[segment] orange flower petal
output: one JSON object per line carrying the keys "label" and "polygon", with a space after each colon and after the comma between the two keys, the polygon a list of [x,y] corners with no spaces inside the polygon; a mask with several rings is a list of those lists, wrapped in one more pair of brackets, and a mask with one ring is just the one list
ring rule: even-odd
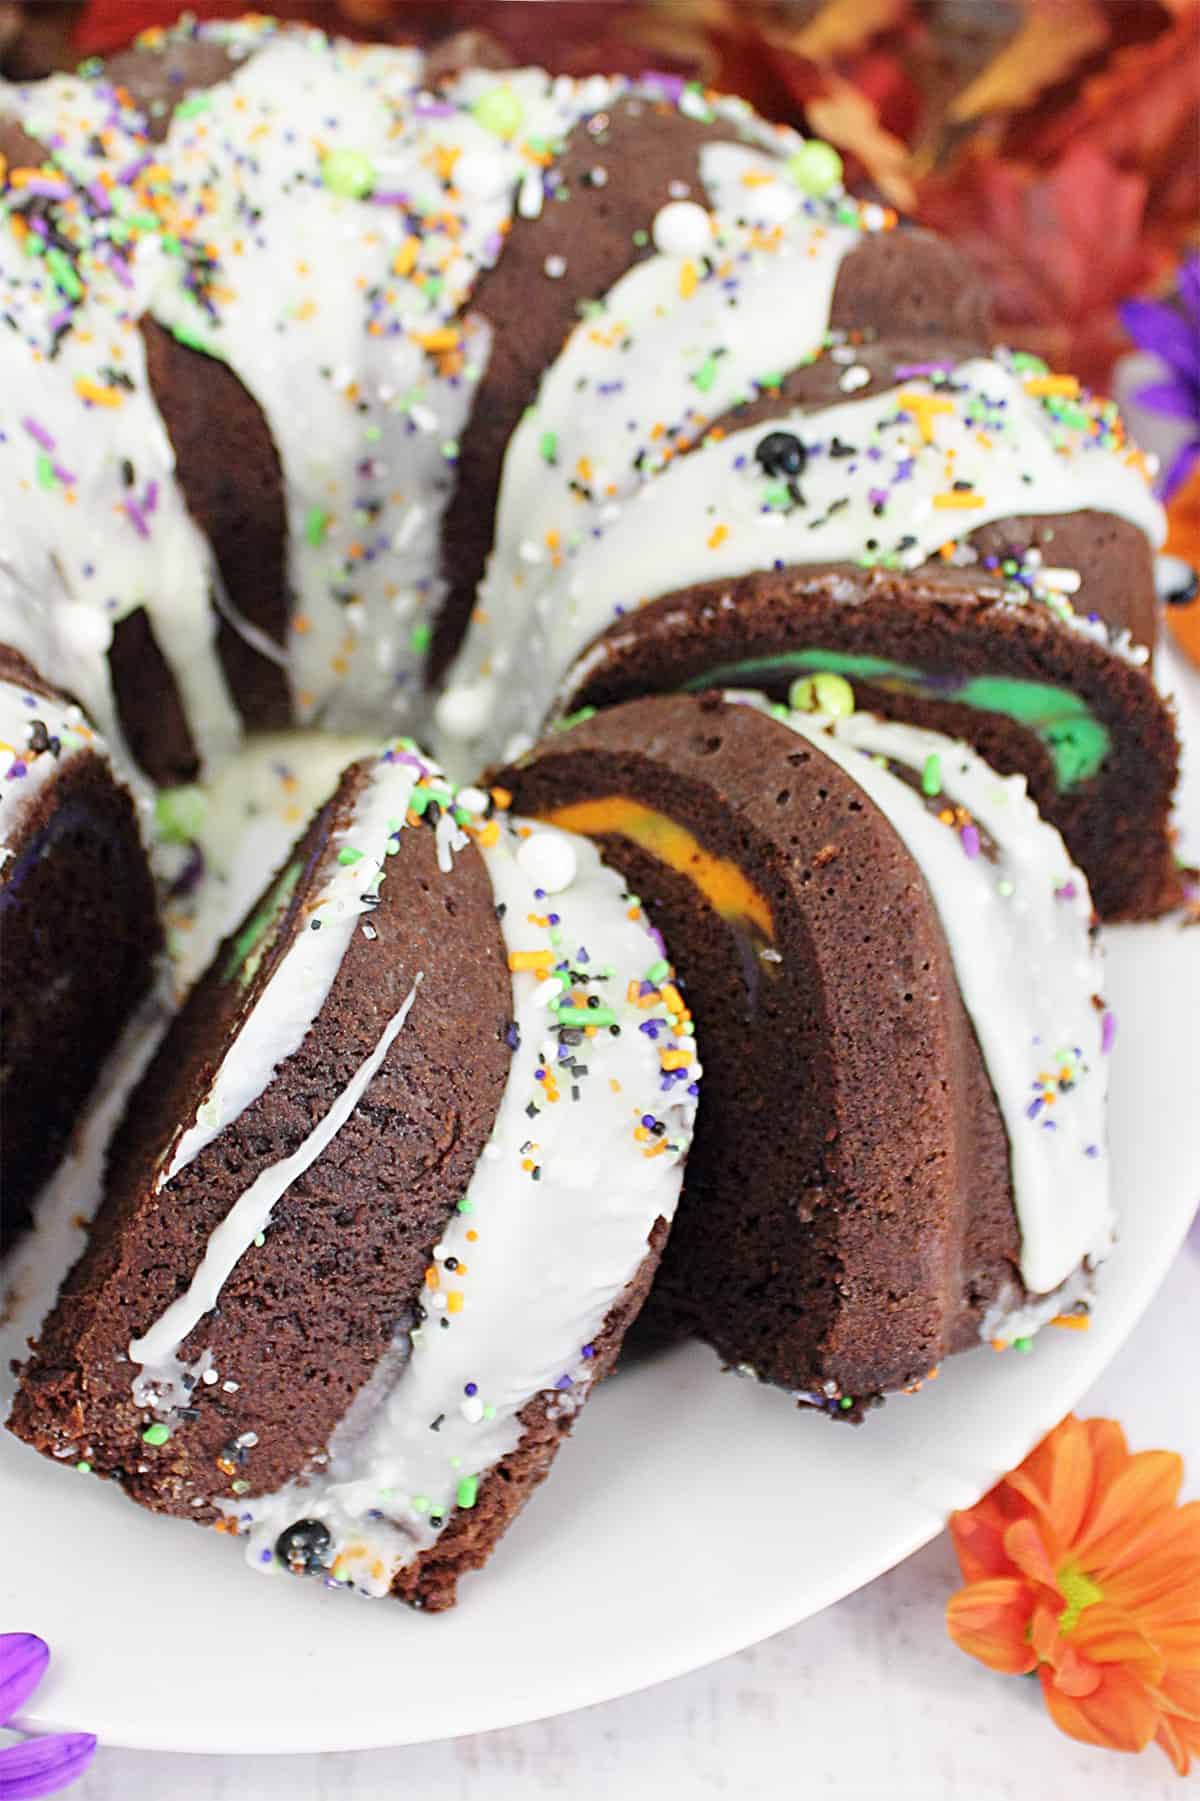
{"label": "orange flower petal", "polygon": [[1182,1459],[1175,1453],[1155,1451],[1136,1454],[1120,1474],[1116,1475],[1099,1501],[1086,1530],[1077,1541],[1076,1551],[1091,1566],[1100,1561],[1107,1563],[1129,1552],[1126,1540],[1148,1520],[1161,1511],[1167,1513],[1174,1509],[1183,1475]]}
{"label": "orange flower petal", "polygon": [[1003,1534],[1009,1521],[989,1495],[972,1510],[955,1512],[950,1515],[948,1525],[964,1581],[970,1583],[992,1576],[1013,1573],[1013,1567],[1003,1545]]}
{"label": "orange flower petal", "polygon": [[1051,1667],[1043,1666],[1039,1672],[1044,1700],[1055,1723],[1066,1734],[1083,1742],[1130,1752],[1141,1751],[1154,1737],[1161,1721],[1158,1710],[1141,1683],[1117,1666],[1106,1667],[1098,1684],[1085,1696],[1073,1696],[1063,1692]]}
{"label": "orange flower petal", "polygon": [[1057,1579],[1054,1561],[1037,1525],[1029,1518],[1015,1521],[1008,1529],[1004,1538],[1005,1549],[1015,1566],[1032,1581],[1057,1593]]}
{"label": "orange flower petal", "polygon": [[975,1582],[957,1592],[947,1603],[946,1621],[949,1634],[958,1646],[993,1670],[1009,1674],[1024,1674],[1035,1668],[1036,1658],[1026,1635],[1032,1606],[1028,1586],[1014,1577],[1001,1577]]}

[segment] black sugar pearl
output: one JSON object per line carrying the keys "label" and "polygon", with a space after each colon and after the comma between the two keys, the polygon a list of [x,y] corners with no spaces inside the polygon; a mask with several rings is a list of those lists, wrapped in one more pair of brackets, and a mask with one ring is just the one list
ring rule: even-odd
{"label": "black sugar pearl", "polygon": [[765,473],[773,477],[795,477],[803,471],[807,460],[807,452],[801,440],[792,433],[780,431],[773,431],[764,436],[755,447],[755,457]]}
{"label": "black sugar pearl", "polygon": [[319,1520],[306,1519],[295,1522],[281,1533],[275,1544],[275,1554],[282,1563],[295,1574],[313,1574],[325,1568],[325,1558],[332,1544],[332,1537],[328,1527]]}

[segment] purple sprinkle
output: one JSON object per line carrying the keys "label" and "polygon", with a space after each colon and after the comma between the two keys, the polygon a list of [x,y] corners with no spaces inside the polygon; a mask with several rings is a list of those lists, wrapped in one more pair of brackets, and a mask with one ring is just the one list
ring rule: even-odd
{"label": "purple sprinkle", "polygon": [[17,758],[10,766],[6,776],[7,781],[24,777],[28,772],[28,766],[21,758]]}
{"label": "purple sprinkle", "polygon": [[1043,1102],[1039,1096],[1029,1103],[1026,1110],[1026,1116],[1030,1119],[1036,1119],[1042,1110]]}
{"label": "purple sprinkle", "polygon": [[1116,1022],[1115,1015],[1107,1009],[1102,1016],[1101,1045],[1102,1054],[1107,1054],[1111,1051],[1116,1035]]}
{"label": "purple sprinkle", "polygon": [[159,495],[159,485],[157,480],[151,480],[147,486],[143,502],[144,511],[147,515],[153,513],[157,507]]}
{"label": "purple sprinkle", "polygon": [[964,852],[969,859],[974,860],[980,855],[980,839],[977,827],[971,823],[967,823],[961,828],[960,839]]}
{"label": "purple sprinkle", "polygon": [[58,481],[65,486],[73,486],[77,479],[74,473],[65,468],[62,464],[55,462],[52,466],[53,473]]}
{"label": "purple sprinkle", "polygon": [[1055,899],[1066,901],[1076,898],[1078,891],[1076,885],[1073,881],[1068,881],[1055,889]]}
{"label": "purple sprinkle", "polygon": [[581,1348],[581,1355],[586,1359],[594,1358],[595,1354],[595,1348],[594,1344],[587,1344]]}
{"label": "purple sprinkle", "polygon": [[129,185],[154,162],[154,158],[152,154],[146,154],[120,172],[117,178],[122,185]]}
{"label": "purple sprinkle", "polygon": [[259,1562],[265,1565],[273,1562],[273,1551],[266,1549],[259,1553]]}
{"label": "purple sprinkle", "polygon": [[948,361],[929,361],[897,365],[893,372],[894,379],[900,380],[931,375],[937,373],[950,373],[955,365]]}
{"label": "purple sprinkle", "polygon": [[473,1396],[477,1394],[478,1390],[477,1385],[473,1382],[468,1382],[464,1387],[464,1393],[469,1396]]}
{"label": "purple sprinkle", "polygon": [[686,85],[684,79],[681,75],[664,71],[648,70],[642,72],[640,80],[643,85],[657,91],[673,103],[678,104]]}
{"label": "purple sprinkle", "polygon": [[573,1380],[569,1374],[563,1374],[557,1380],[554,1387],[559,1390],[564,1390],[573,1387]]}
{"label": "purple sprinkle", "polygon": [[56,447],[56,441],[45,428],[39,425],[37,421],[27,416],[21,422],[23,427],[30,436],[47,452],[53,452]]}
{"label": "purple sprinkle", "polygon": [[656,1123],[655,1116],[644,1113],[641,1117],[641,1123],[643,1127],[649,1129]]}
{"label": "purple sprinkle", "polygon": [[872,506],[881,506],[886,505],[890,492],[884,488],[873,487],[868,490],[868,500]]}
{"label": "purple sprinkle", "polygon": [[140,537],[144,539],[149,539],[151,534],[141,508],[135,500],[127,499],[123,504],[123,509]]}

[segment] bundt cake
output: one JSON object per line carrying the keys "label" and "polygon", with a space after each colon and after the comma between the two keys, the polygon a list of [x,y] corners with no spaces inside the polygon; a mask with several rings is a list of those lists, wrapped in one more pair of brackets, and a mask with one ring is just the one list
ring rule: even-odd
{"label": "bundt cake", "polygon": [[136,800],[115,773],[105,745],[77,706],[12,653],[0,649],[0,1063],[0,1250],[26,1225],[32,1200],[59,1161],[106,1057],[151,985],[160,938],[154,892]]}
{"label": "bundt cake", "polygon": [[158,782],[187,781],[225,756],[243,724],[410,729],[432,679],[446,682],[438,717],[464,763],[531,741],[546,716],[680,686],[779,684],[810,668],[843,670],[875,710],[966,737],[1002,771],[1018,771],[1087,873],[1104,917],[1147,917],[1176,896],[1166,823],[1177,758],[1173,725],[1148,670],[1154,630],[1150,551],[1161,517],[1114,409],[1028,357],[993,353],[981,285],[951,247],[842,192],[836,155],[758,119],[747,105],[668,78],[579,81],[424,63],[416,52],[355,46],[262,21],[182,26],[75,76],[1,88],[3,358],[14,406],[0,438],[0,496],[18,514],[2,637],[31,655],[49,638],[45,665]]}
{"label": "bundt cake", "polygon": [[[1112,1238],[1105,1137],[1106,1055],[1114,1026],[1098,994],[1102,972],[1086,881],[1028,798],[1021,776],[1000,777],[960,741],[860,712],[817,716],[712,693],[630,701],[550,736],[502,776],[520,810],[590,837],[626,878],[672,948],[705,1061],[705,1092],[680,1209],[645,1319],[707,1337],[726,1358],[830,1411],[855,1415],[880,1391],[917,1384],[947,1354],[986,1340],[1011,1344],[1075,1303]],[[817,704],[847,706],[846,681],[826,674],[816,679]]]}
{"label": "bundt cake", "polygon": [[480,1564],[551,1461],[594,1381],[608,1371],[653,1275],[677,1198],[700,1074],[691,1028],[657,933],[587,840],[510,819],[480,789],[455,792],[404,742],[352,767],[183,1008],[129,1106],[88,1250],[67,1281],[21,1381],[10,1429],[49,1455],[114,1479],[145,1506],[238,1533],[256,1566],[297,1569],[372,1595],[393,1592],[431,1610],[452,1604],[458,1574]]}

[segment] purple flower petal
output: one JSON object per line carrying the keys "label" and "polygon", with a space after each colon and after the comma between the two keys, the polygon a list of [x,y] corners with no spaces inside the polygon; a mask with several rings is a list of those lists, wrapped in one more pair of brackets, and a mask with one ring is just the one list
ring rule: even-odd
{"label": "purple flower petal", "polygon": [[1177,276],[1177,289],[1181,302],[1191,315],[1196,329],[1200,329],[1200,255],[1194,254],[1184,262]]}
{"label": "purple flower petal", "polygon": [[1196,417],[1196,401],[1180,381],[1168,381],[1152,383],[1138,389],[1135,396],[1138,402],[1150,410],[1166,416],[1190,421]]}
{"label": "purple flower petal", "polygon": [[1131,300],[1121,304],[1120,315],[1125,329],[1140,347],[1159,356],[1194,385],[1200,378],[1200,346],[1194,326],[1176,306],[1150,301]]}
{"label": "purple flower petal", "polygon": [[0,1750],[0,1801],[20,1801],[52,1793],[74,1782],[85,1772],[95,1753],[97,1741],[92,1734],[76,1733],[54,1735],[39,1739],[34,1739]]}
{"label": "purple flower petal", "polygon": [[1184,486],[1190,477],[1194,465],[1200,457],[1200,439],[1196,439],[1180,448],[1169,465],[1162,473],[1157,484],[1157,491],[1161,500],[1167,502]]}
{"label": "purple flower petal", "polygon": [[0,1634],[0,1725],[6,1724],[34,1692],[44,1675],[49,1662],[49,1648],[41,1638],[27,1633]]}

